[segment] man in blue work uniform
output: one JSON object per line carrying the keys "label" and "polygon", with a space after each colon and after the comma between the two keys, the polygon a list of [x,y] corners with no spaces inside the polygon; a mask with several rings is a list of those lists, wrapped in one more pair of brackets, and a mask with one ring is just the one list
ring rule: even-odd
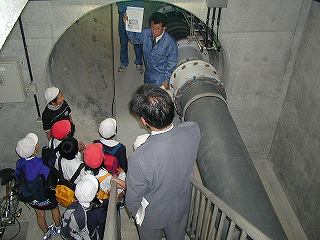
{"label": "man in blue work uniform", "polygon": [[[150,18],[150,28],[142,30],[141,34],[127,31],[127,35],[130,41],[134,44],[143,44],[143,52],[145,67],[146,69],[144,77],[144,82],[147,83],[156,84],[165,88],[168,89],[170,77],[175,68],[177,64],[178,56],[178,50],[176,42],[166,31],[165,33],[167,20],[166,16],[159,12],[155,12]],[[125,22],[127,19],[127,15],[124,18]]]}
{"label": "man in blue work uniform", "polygon": [[[134,7],[143,7],[144,3],[143,1],[137,0],[132,0],[134,1],[126,2],[117,2],[119,18],[118,26],[118,30],[120,41],[120,60],[121,64],[118,69],[119,73],[126,69],[129,63],[128,52],[128,39],[123,18],[126,12],[127,8],[127,6]],[[134,48],[136,59],[135,57],[135,62],[137,70],[141,75],[143,72],[143,63],[142,59],[143,49],[141,44],[134,44]]]}

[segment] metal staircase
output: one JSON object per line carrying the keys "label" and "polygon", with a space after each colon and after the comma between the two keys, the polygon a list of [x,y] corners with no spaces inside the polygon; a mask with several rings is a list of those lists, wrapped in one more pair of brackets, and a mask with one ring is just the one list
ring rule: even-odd
{"label": "metal staircase", "polygon": [[[234,239],[247,240],[270,240],[270,238],[264,234],[229,206],[192,177],[191,176],[192,194],[190,201],[190,207],[188,221],[186,231],[186,235],[192,240],[230,240]],[[119,214],[119,210],[117,210],[117,192],[116,185],[112,182],[108,210],[104,236],[104,240],[121,240],[121,219]]]}

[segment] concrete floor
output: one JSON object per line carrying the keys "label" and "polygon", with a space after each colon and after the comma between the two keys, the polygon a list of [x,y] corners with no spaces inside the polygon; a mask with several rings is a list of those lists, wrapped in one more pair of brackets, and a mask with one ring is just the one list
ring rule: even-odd
{"label": "concrete floor", "polygon": [[[286,1],[277,1],[241,1],[230,1],[227,9],[223,10],[221,25],[221,39],[230,60],[227,73],[230,78],[226,86],[230,109],[252,157],[257,160],[265,161],[268,155],[279,178],[295,210],[309,235],[317,239],[319,235],[316,220],[320,213],[315,202],[319,202],[319,181],[318,177],[319,163],[317,159],[319,148],[318,108],[319,70],[318,64],[319,52],[319,22],[316,17],[319,16],[319,1]],[[63,0],[59,1],[29,1],[22,14],[32,67],[39,94],[40,106],[44,107],[43,91],[47,84],[43,76],[46,69],[45,62],[49,55],[52,45],[69,26],[88,11],[112,1],[90,1],[86,0],[72,1]],[[29,95],[24,104],[1,104],[1,148],[2,155],[1,168],[11,166],[15,159],[14,145],[19,137],[31,130],[44,137],[42,129],[34,124],[36,117],[33,96]],[[24,80],[26,84],[30,82],[18,24],[11,32],[0,53],[1,57],[17,57],[22,63]],[[204,1],[166,1],[186,8],[205,20],[205,7]],[[14,22],[10,18],[9,23],[4,20],[1,24],[10,29]],[[11,13],[5,6],[2,10],[4,16]],[[307,26],[306,19],[311,2],[312,6]],[[277,136],[279,140],[274,142],[270,151],[273,136]],[[23,2],[22,0],[6,1],[7,2]],[[88,122],[89,118],[83,118]]]}
{"label": "concrete floor", "polygon": [[[132,94],[139,85],[143,84],[143,76],[136,71],[135,65],[132,62],[124,72],[118,73],[116,67],[115,74],[115,88],[116,92],[115,101],[115,117],[117,120],[118,129],[116,139],[126,145],[129,156],[133,152],[132,144],[135,139],[135,137],[146,132],[146,130],[141,127],[136,119],[132,116],[130,114],[128,110],[128,104]],[[21,217],[19,220],[22,224],[28,222],[28,230],[25,239],[22,235],[20,239],[32,240],[41,239],[42,233],[37,224],[34,209],[28,209],[25,205],[21,204],[23,209]],[[126,213],[125,209],[121,209],[122,235],[122,239],[133,240],[139,240],[135,226]],[[115,52],[115,65],[119,66],[119,53]],[[46,218],[47,217],[48,224],[52,224],[51,215],[48,211]],[[134,51],[130,46],[130,59],[134,58]],[[60,207],[61,213],[63,213],[64,209]],[[59,236],[52,239],[61,239]],[[118,38],[117,34],[114,38]],[[115,41],[116,45],[119,41]],[[118,49],[117,45],[114,49]]]}
{"label": "concrete floor", "polygon": [[[133,151],[132,144],[136,137],[147,132],[132,115],[131,116],[128,110],[128,104],[134,91],[143,83],[143,73],[142,75],[138,73],[133,62],[134,56],[134,51],[131,45],[129,48],[129,57],[131,62],[126,70],[121,73],[117,72],[117,67],[120,63],[118,53],[115,52],[115,63],[116,67],[115,72],[115,88],[116,90],[115,107],[116,112],[115,113],[117,121],[118,128],[116,137],[118,141],[119,141],[126,145],[128,157]],[[129,240],[139,240],[136,228],[133,222],[129,218],[127,213],[125,209],[121,209],[121,224],[122,226],[121,231],[122,235],[122,239]],[[195,165],[195,175],[198,180],[201,180],[197,169]],[[116,34],[115,39],[115,45],[119,42]],[[187,236],[186,239],[190,239]],[[114,47],[117,49],[117,46]]]}
{"label": "concrete floor", "polygon": [[[115,88],[116,92],[115,105],[115,113],[117,121],[117,133],[116,137],[118,141],[124,144],[127,148],[127,152],[128,156],[133,152],[132,144],[136,137],[137,136],[146,133],[146,130],[141,127],[138,122],[129,112],[128,108],[128,104],[130,100],[133,93],[139,85],[143,84],[143,74],[139,74],[136,70],[135,66],[132,59],[134,59],[134,51],[130,46],[129,58],[131,62],[126,70],[121,73],[117,72],[117,68],[120,64],[119,59],[119,53],[115,53]],[[138,235],[135,226],[126,213],[125,209],[121,209],[122,239],[135,240],[139,240]],[[114,40],[115,44],[119,43],[119,41],[115,41]],[[116,45],[115,48],[115,49],[119,49]],[[117,39],[117,35],[114,37]]]}
{"label": "concrete floor", "polygon": [[[115,109],[117,122],[118,126],[117,139],[127,146],[128,154],[132,153],[132,144],[136,136],[147,132],[140,127],[138,121],[128,113],[128,103],[132,94],[137,87],[143,83],[143,75],[138,74],[134,64],[130,64],[127,70],[121,73],[116,72],[115,78],[116,82],[115,86],[116,90]],[[22,239],[32,240],[41,239],[42,233],[37,224],[35,212],[34,210],[25,206],[24,204],[20,203],[20,207],[22,207],[22,214],[19,220],[22,224],[28,223],[28,229],[25,237],[25,231],[21,231],[18,239],[24,240]],[[135,240],[139,239],[135,226],[126,213],[125,209],[121,209],[122,235],[122,239]],[[10,239],[16,232],[17,228],[16,228],[8,232],[3,239]],[[46,214],[48,225],[52,223],[50,211]],[[61,215],[64,212],[64,208],[60,207]],[[115,60],[119,59],[118,54],[115,54]],[[130,56],[134,53],[132,49],[130,49]],[[58,236],[52,239],[63,239]],[[116,66],[118,66],[118,62],[116,62]]]}
{"label": "concrete floor", "polygon": [[[131,62],[126,70],[120,73],[116,72],[119,65],[119,53],[117,50],[114,54],[115,68],[115,116],[118,125],[117,140],[125,144],[129,155],[132,153],[132,144],[136,136],[147,132],[146,130],[140,126],[137,120],[129,114],[128,108],[128,104],[132,94],[138,86],[143,83],[143,75],[138,74],[138,73],[133,62],[134,56],[134,52],[131,45],[129,48],[129,58]],[[307,239],[288,202],[279,183],[276,178],[270,165],[265,162],[255,162],[255,165],[267,191],[273,205],[288,237],[288,239]],[[42,234],[37,225],[34,210],[26,208],[23,204],[23,212],[20,221],[23,223],[28,221],[28,230],[26,236],[18,239],[26,239],[30,240],[41,239]],[[137,240],[138,238],[137,232],[133,222],[129,219],[125,209],[121,209],[122,235],[122,239],[131,240]],[[119,49],[119,41],[117,33],[114,36],[114,49]],[[52,223],[50,214],[47,214],[48,224]],[[61,207],[61,213],[63,213],[63,209]],[[60,239],[58,236],[54,239]]]}
{"label": "concrete floor", "polygon": [[[147,132],[132,115],[131,116],[128,110],[128,104],[133,93],[137,87],[143,84],[143,75],[138,74],[132,60],[125,72],[117,73],[117,66],[119,66],[119,53],[115,52],[115,93],[115,117],[117,120],[118,129],[116,139],[126,145],[128,153],[128,157],[132,152],[132,144],[136,136]],[[274,174],[270,165],[264,162],[255,162],[255,165],[267,191],[273,205],[288,237],[288,239],[307,239],[288,202]],[[41,239],[42,234],[36,223],[35,210],[29,209],[22,205],[23,211],[20,221],[23,223],[28,222],[28,229],[26,237],[21,236],[19,239],[26,239],[28,240]],[[129,240],[139,240],[135,226],[126,213],[125,209],[121,210],[122,239]],[[130,60],[134,59],[134,52],[132,46],[129,46],[129,56]],[[115,34],[115,49],[118,49],[118,36]],[[52,223],[50,214],[47,214],[48,224]],[[56,237],[53,239],[61,239],[60,237]],[[64,209],[60,208],[63,214]]]}
{"label": "concrete floor", "polygon": [[[131,96],[137,87],[143,83],[143,75],[138,74],[133,63],[131,63],[125,71],[120,73],[115,70],[115,87],[116,91],[115,102],[115,116],[118,125],[117,140],[121,142],[127,146],[128,155],[132,154],[132,144],[136,136],[147,132],[128,111],[128,104]],[[255,165],[257,169],[280,220],[289,239],[307,239],[288,202],[274,174],[270,165],[266,163],[256,162]],[[27,235],[23,238],[23,235],[20,239],[24,239],[30,240],[41,239],[42,234],[37,225],[34,210],[29,209],[22,205],[23,211],[20,221],[23,223],[28,222],[28,228]],[[129,240],[139,240],[135,226],[126,213],[125,209],[121,210],[122,239]],[[119,66],[119,56],[115,51],[115,65]],[[130,49],[130,59],[134,59],[134,52],[131,46]],[[50,214],[47,214],[48,224],[52,223]],[[61,214],[65,210],[61,207]],[[56,237],[53,239],[61,239],[60,237]],[[115,40],[115,44],[119,43]],[[114,49],[118,49],[116,45]]]}
{"label": "concrete floor", "polygon": [[[116,94],[115,101],[116,117],[118,125],[117,139],[127,146],[128,154],[132,153],[132,144],[136,136],[147,132],[141,127],[136,119],[128,113],[128,104],[133,93],[138,86],[143,83],[143,75],[138,74],[133,63],[134,53],[132,46],[129,46],[129,57],[131,62],[125,72],[118,73],[115,69],[115,84]],[[264,160],[260,162],[254,162],[256,168],[267,192],[269,197],[289,240],[302,240],[307,238],[288,201],[274,173],[270,164]],[[124,209],[121,210],[122,232],[122,239],[129,240],[138,240],[137,232],[133,222],[129,219],[127,214]],[[119,57],[117,52],[115,52],[115,65],[119,67]],[[115,49],[118,48],[117,44],[119,43],[117,34],[115,36]],[[197,179],[200,180],[200,176],[195,165]]]}
{"label": "concrete floor", "polygon": [[[135,89],[143,83],[143,75],[138,74],[132,60],[125,72],[117,73],[117,67],[119,64],[119,56],[117,52],[115,52],[115,63],[116,67],[115,72],[115,90],[116,94],[115,99],[115,116],[118,125],[117,140],[126,145],[128,153],[128,157],[132,152],[132,144],[136,136],[147,132],[132,115],[131,116],[128,110],[128,103]],[[274,174],[270,165],[265,162],[255,162],[255,165],[267,191],[268,194],[289,239],[307,239],[288,202]],[[23,212],[20,221],[24,223],[28,222],[28,228],[27,235],[23,238],[23,235],[20,239],[24,239],[30,240],[41,239],[42,234],[36,223],[36,219],[34,210],[26,208],[22,203]],[[129,240],[139,240],[135,226],[126,213],[125,209],[121,210],[122,239]],[[134,59],[134,52],[131,46],[129,48],[129,53],[130,59]],[[116,40],[119,36],[115,35],[115,49],[119,49],[117,45],[120,42]],[[52,223],[50,214],[47,214],[48,224]],[[65,210],[61,207],[61,214]],[[61,239],[60,237],[56,237],[53,239]]]}

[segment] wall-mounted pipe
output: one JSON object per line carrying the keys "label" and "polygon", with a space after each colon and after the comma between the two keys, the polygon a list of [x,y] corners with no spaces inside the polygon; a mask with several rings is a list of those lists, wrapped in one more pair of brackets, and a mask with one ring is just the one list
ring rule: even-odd
{"label": "wall-mounted pipe", "polygon": [[[200,173],[205,186],[213,192],[258,228],[272,239],[286,239],[284,232],[278,219],[275,214],[268,197],[237,128],[227,107],[225,93],[223,85],[220,81],[214,67],[210,64],[202,59],[195,60],[201,56],[205,56],[205,54],[194,50],[198,48],[193,46],[191,42],[189,46],[184,42],[179,42],[179,64],[171,77],[171,89],[174,93],[176,108],[186,120],[191,120],[197,122],[201,130],[201,141],[197,160]],[[190,48],[194,48],[193,50],[186,51]]]}

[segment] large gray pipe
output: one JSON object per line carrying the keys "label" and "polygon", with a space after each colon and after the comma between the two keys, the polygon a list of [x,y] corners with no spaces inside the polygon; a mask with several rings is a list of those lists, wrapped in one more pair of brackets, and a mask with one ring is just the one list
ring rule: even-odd
{"label": "large gray pipe", "polygon": [[197,122],[201,130],[201,139],[197,162],[204,185],[258,228],[272,239],[287,239],[279,221],[275,214],[271,204],[242,139],[227,107],[224,89],[213,66],[199,58],[206,57],[205,52],[201,53],[195,50],[198,46],[192,46],[192,42],[179,41],[179,64],[171,78],[171,89],[174,93],[176,106],[178,110],[185,119]]}

